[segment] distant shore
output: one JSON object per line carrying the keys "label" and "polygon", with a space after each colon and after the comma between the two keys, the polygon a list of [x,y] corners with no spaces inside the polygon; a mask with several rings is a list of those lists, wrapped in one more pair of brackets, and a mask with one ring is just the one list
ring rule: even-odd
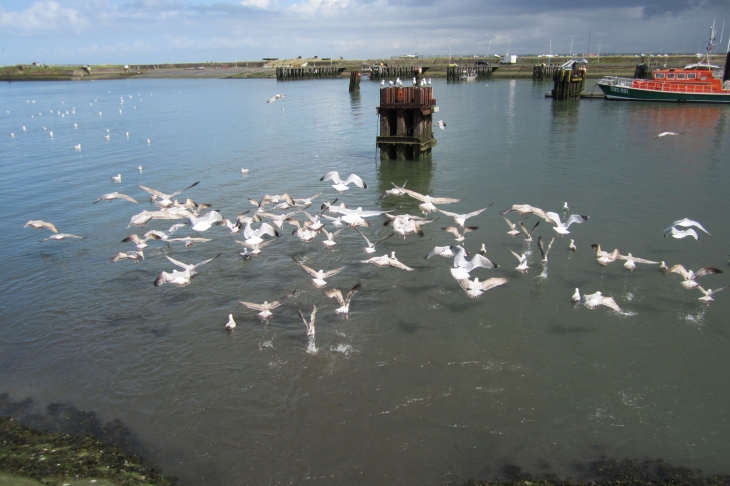
{"label": "distant shore", "polygon": [[[351,71],[382,63],[392,66],[421,66],[427,69],[424,76],[435,78],[446,78],[446,69],[449,63],[449,58],[428,58],[424,59],[331,60],[312,59],[292,59],[269,61],[240,61],[232,63],[198,63],[147,65],[57,66],[12,65],[0,69],[0,80],[9,82],[24,81],[96,80],[137,78],[154,79],[266,79],[275,78],[276,67],[305,65],[309,67],[335,65],[345,69],[340,77],[344,79],[349,77]],[[518,57],[516,64],[500,65],[497,58],[452,58],[450,62],[465,66],[472,66],[478,61],[487,61],[499,67],[491,76],[496,79],[505,78],[531,78],[534,64],[548,63],[548,59],[543,57]],[[598,78],[608,75],[631,77],[640,58],[636,56],[589,57],[588,78]],[[697,61],[696,56],[650,57],[651,62],[670,67],[680,67]],[[555,58],[550,60],[551,64],[561,64],[569,58]],[[722,65],[725,60],[716,55],[715,62]]]}

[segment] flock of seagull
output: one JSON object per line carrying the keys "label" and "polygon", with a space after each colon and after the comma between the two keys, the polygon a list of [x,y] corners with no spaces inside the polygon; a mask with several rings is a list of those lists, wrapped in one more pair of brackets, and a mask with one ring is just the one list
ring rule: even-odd
{"label": "flock of seagull", "polygon": [[[199,273],[198,269],[219,257],[221,253],[196,263],[185,263],[165,253],[163,248],[176,244],[188,247],[212,241],[201,234],[215,227],[226,227],[242,247],[241,258],[248,260],[261,254],[264,249],[285,234],[285,224],[293,228],[291,235],[308,244],[319,238],[326,250],[335,247],[343,230],[360,234],[366,244],[363,250],[367,258],[359,259],[360,263],[412,272],[414,268],[400,261],[393,250],[378,256],[376,247],[389,238],[396,237],[405,239],[412,235],[424,236],[423,227],[437,221],[431,216],[439,214],[453,219],[454,224],[440,229],[454,237],[454,243],[434,247],[424,258],[438,257],[453,259],[449,272],[470,299],[478,299],[490,290],[509,283],[510,277],[482,278],[470,275],[477,269],[490,271],[500,267],[488,257],[485,245],[472,257],[465,248],[465,239],[479,228],[466,222],[490,209],[491,205],[464,213],[448,211],[442,206],[459,203],[461,199],[423,194],[395,183],[381,196],[385,198],[409,197],[419,201],[420,215],[396,214],[397,210],[365,210],[360,207],[352,208],[339,200],[351,186],[367,189],[367,184],[356,173],[342,179],[336,170],[321,176],[320,182],[329,182],[339,197],[331,201],[323,201],[316,212],[310,209],[326,190],[309,197],[293,198],[288,193],[264,195],[261,199],[247,199],[253,208],[242,212],[233,219],[228,219],[208,204],[200,204],[191,199],[176,199],[181,193],[199,185],[200,180],[171,193],[136,184],[148,196],[152,208],[131,215],[128,227],[145,227],[156,220],[177,221],[165,230],[149,229],[141,234],[132,233],[121,241],[135,246],[110,257],[111,263],[126,260],[136,263],[146,260],[144,252],[151,240],[163,242],[160,252],[175,268],[163,270],[154,281],[155,286],[169,285],[183,287],[190,285]],[[508,236],[515,238],[522,234],[526,242],[518,251],[503,243],[504,249],[517,260],[516,271],[524,274],[530,271],[533,236],[541,221],[549,224],[559,238],[571,234],[571,226],[588,222],[587,215],[571,214],[567,201],[563,207],[563,215],[526,204],[515,204],[499,213],[509,227]],[[605,267],[620,259],[628,270],[633,271],[638,265],[657,265],[662,272],[679,274],[682,278],[681,285],[688,290],[696,289],[701,292],[700,301],[709,305],[716,293],[728,287],[704,289],[696,280],[707,275],[724,273],[719,269],[708,266],[688,271],[681,263],[670,266],[660,262],[624,254],[617,249],[607,253],[599,244],[592,244],[597,263]],[[363,287],[359,281],[344,291],[330,287],[326,280],[337,275],[347,267],[315,269],[292,257],[293,262],[311,277],[312,285],[338,304],[334,312],[347,318],[352,299]],[[583,294],[576,288],[571,300],[592,310],[603,305],[618,312],[624,312],[613,297],[598,292]],[[258,312],[258,316],[265,324],[271,319],[275,310],[289,301],[297,293],[295,289],[271,301],[257,302],[239,301],[247,308]],[[710,234],[699,222],[684,218],[674,222],[664,232],[664,237],[700,239],[698,232]],[[29,220],[24,227],[52,232],[40,241],[78,239],[83,236],[60,232],[54,224],[40,220]],[[546,244],[541,234],[536,238],[542,270],[538,277],[547,278],[548,255],[556,238]],[[309,350],[314,350],[315,321],[319,311],[314,305],[308,319],[301,310],[297,310],[305,325],[310,344]],[[122,201],[139,205],[138,199],[114,190],[97,198],[90,203]],[[393,231],[377,240],[360,229],[371,227],[377,217]],[[232,331],[237,325],[231,312],[225,326]],[[183,227],[194,233],[182,237],[172,235]],[[111,177],[112,183],[122,183],[121,173]],[[567,249],[577,251],[575,240],[570,239]],[[266,102],[271,103],[286,96],[278,93]],[[538,220],[533,224],[524,224],[530,216]],[[250,169],[241,169],[242,176],[247,176]],[[658,137],[676,134],[667,131]],[[442,129],[446,123],[438,122]],[[81,150],[80,144],[73,149]]]}

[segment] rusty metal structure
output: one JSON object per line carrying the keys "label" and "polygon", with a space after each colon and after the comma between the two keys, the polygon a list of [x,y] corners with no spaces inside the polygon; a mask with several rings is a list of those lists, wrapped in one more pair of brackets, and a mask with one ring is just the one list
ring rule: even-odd
{"label": "rusty metal structure", "polygon": [[430,154],[431,150],[437,143],[433,133],[432,113],[437,112],[436,100],[432,97],[432,86],[421,86],[407,87],[393,86],[380,88],[380,105],[377,110],[380,117],[380,133],[376,140],[377,146],[380,150],[381,159],[412,160],[420,160],[422,156]]}

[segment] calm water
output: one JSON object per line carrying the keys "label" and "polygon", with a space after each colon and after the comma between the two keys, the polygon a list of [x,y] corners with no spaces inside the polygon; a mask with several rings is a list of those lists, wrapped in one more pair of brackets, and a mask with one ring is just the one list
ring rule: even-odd
{"label": "calm water", "polygon": [[[631,273],[618,262],[603,268],[596,263],[590,244],[693,269],[710,264],[727,272],[701,278],[702,285],[714,288],[730,284],[728,260],[727,189],[730,185],[730,107],[605,102],[553,103],[542,96],[549,86],[513,80],[451,85],[436,81],[434,91],[447,130],[437,130],[438,145],[427,162],[380,162],[375,156],[377,84],[364,82],[359,96],[349,96],[346,81],[295,82],[206,80],[127,81],[75,83],[19,83],[0,85],[0,197],[3,205],[0,298],[0,390],[18,399],[30,396],[43,404],[59,400],[98,413],[106,420],[121,419],[137,433],[163,468],[189,484],[298,484],[310,479],[322,484],[458,484],[469,478],[499,478],[506,463],[534,473],[575,474],[573,464],[601,456],[663,459],[712,473],[729,471],[730,292],[719,293],[710,307],[679,285],[681,277],[644,264]],[[394,181],[422,193],[463,198],[444,210],[467,212],[495,203],[489,210],[468,221],[480,228],[467,236],[466,248],[475,252],[483,242],[501,269],[472,272],[481,279],[505,275],[512,280],[475,301],[468,298],[449,273],[450,259],[423,259],[433,246],[454,242],[441,228],[454,222],[443,214],[425,228],[425,237],[391,238],[378,246],[417,270],[410,272],[361,264],[363,239],[351,229],[341,232],[334,250],[326,251],[320,240],[304,244],[287,232],[259,256],[246,262],[225,226],[204,233],[214,241],[164,250],[183,262],[194,263],[222,253],[186,288],[152,286],[159,272],[173,269],[152,241],[141,264],[108,261],[118,251],[134,249],[120,240],[141,228],[125,229],[132,214],[152,207],[136,183],[171,192],[200,179],[201,184],[181,195],[210,204],[228,218],[253,207],[245,198],[285,192],[303,198],[328,189],[312,208],[338,194],[319,178],[329,170],[359,174],[370,187],[350,189],[340,197],[351,206],[417,214],[417,200],[379,197]],[[545,280],[536,254],[526,275],[514,271],[517,262],[501,245],[518,250],[528,246],[522,236],[512,239],[497,211],[522,202],[559,212],[564,202],[591,219],[554,242]],[[334,314],[336,303],[314,287],[292,256],[317,269],[347,265],[329,284],[344,291],[360,281],[347,321]],[[613,296],[628,315],[570,304],[574,288]],[[699,220],[710,232],[699,240],[662,238],[664,227],[683,217]],[[265,325],[238,301],[268,302],[296,288],[300,291]],[[21,227],[28,219],[43,219],[85,239],[38,242],[50,233]],[[316,354],[308,353],[305,329],[295,309],[308,313],[318,305]],[[90,202],[115,189],[141,201]],[[366,232],[373,240],[391,231],[376,217]],[[535,232],[548,240],[557,234],[543,221]],[[239,324],[233,333],[222,329],[230,312]],[[684,132],[678,137],[653,138],[662,131]],[[166,229],[173,222],[153,221],[149,228]],[[274,93],[286,93],[285,100],[265,104]],[[575,238],[578,252],[567,251],[569,238]],[[122,185],[110,180],[121,172]]]}

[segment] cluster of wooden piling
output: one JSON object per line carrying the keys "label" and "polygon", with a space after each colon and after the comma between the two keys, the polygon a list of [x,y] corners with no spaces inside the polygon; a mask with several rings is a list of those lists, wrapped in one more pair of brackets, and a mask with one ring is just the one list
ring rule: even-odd
{"label": "cluster of wooden piling", "polygon": [[429,154],[437,142],[433,135],[432,116],[436,101],[432,96],[432,87],[393,87],[380,88],[380,105],[377,110],[380,117],[380,134],[376,139],[376,143],[380,151],[381,159],[418,160],[424,155]]}
{"label": "cluster of wooden piling", "polygon": [[405,82],[414,77],[418,77],[424,73],[429,69],[428,67],[414,66],[388,66],[383,64],[369,66],[369,78],[372,80],[395,80],[399,78]]}
{"label": "cluster of wooden piling", "polygon": [[310,79],[337,78],[347,68],[327,65],[329,66],[285,67],[276,67],[276,77],[277,81]]}
{"label": "cluster of wooden piling", "polygon": [[660,68],[659,64],[653,63],[641,59],[640,63],[636,65],[635,69],[634,78],[641,79],[653,79],[653,71]]}
{"label": "cluster of wooden piling", "polygon": [[538,64],[533,67],[533,75],[532,77],[533,81],[539,81],[554,80],[555,74],[562,69],[560,65],[554,65],[548,66],[544,64]]}
{"label": "cluster of wooden piling", "polygon": [[447,67],[447,81],[458,81],[462,79],[462,75],[465,73],[469,75],[476,75],[476,80],[485,79],[491,77],[491,74],[500,66],[489,64],[483,65],[469,66],[465,67],[454,64]]}
{"label": "cluster of wooden piling", "polygon": [[559,70],[554,74],[554,87],[552,91],[552,98],[555,100],[570,100],[579,99],[581,92],[585,89],[586,68],[580,67],[577,63],[573,65],[573,69]]}

